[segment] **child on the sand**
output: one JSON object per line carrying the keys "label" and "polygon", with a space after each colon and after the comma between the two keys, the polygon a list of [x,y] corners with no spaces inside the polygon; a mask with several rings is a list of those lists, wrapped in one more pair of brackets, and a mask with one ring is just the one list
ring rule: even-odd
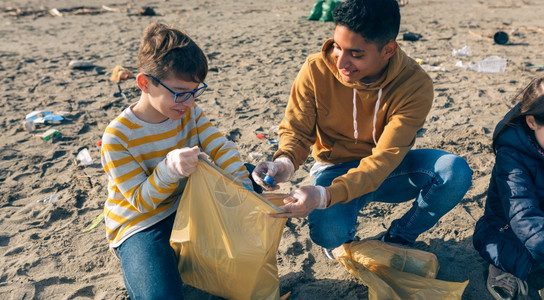
{"label": "child on the sand", "polygon": [[195,101],[205,90],[207,86],[204,81],[208,71],[207,59],[198,45],[182,31],[154,22],[145,29],[138,55],[138,73],[136,80],[141,92],[139,101],[131,105],[107,126],[102,141],[102,164],[108,176],[108,197],[104,208],[106,231],[110,247],[120,259],[126,288],[131,299],[182,299],[182,285],[175,253],[170,246],[169,240],[177,208],[189,175],[196,170],[199,154],[206,153],[220,167],[243,181],[246,186],[252,186],[248,171],[240,159],[236,147],[230,142],[211,124]]}
{"label": "child on the sand", "polygon": [[530,272],[541,268],[544,264],[544,76],[532,81],[516,98],[522,97],[519,102],[496,127],[493,137],[493,148],[496,155],[496,159],[491,178],[484,214],[477,223],[473,239],[474,245],[484,259],[490,263],[487,288],[495,299],[512,299],[518,295],[527,295],[528,291],[526,280]]}

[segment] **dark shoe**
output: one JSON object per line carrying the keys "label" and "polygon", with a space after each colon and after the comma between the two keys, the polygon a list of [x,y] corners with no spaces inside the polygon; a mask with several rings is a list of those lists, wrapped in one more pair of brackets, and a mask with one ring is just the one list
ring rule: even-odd
{"label": "dark shoe", "polygon": [[519,295],[525,298],[528,294],[528,286],[526,282],[516,277],[515,276],[500,269],[491,264],[490,264],[489,268],[489,272],[487,280],[487,289],[495,299],[500,300],[508,300],[515,299]]}
{"label": "dark shoe", "polygon": [[413,242],[410,242],[400,237],[396,236],[391,236],[389,230],[381,237],[380,241],[384,242],[401,245],[404,246],[413,246]]}

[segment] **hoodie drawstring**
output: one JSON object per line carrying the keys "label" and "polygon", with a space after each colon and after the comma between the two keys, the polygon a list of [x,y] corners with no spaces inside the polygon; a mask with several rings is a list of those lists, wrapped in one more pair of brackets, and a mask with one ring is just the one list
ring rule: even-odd
{"label": "hoodie drawstring", "polygon": [[355,144],[357,144],[358,135],[357,124],[357,115],[356,96],[356,89],[353,89],[353,120],[354,132]]}
{"label": "hoodie drawstring", "polygon": [[[377,145],[376,133],[376,129],[377,115],[381,100],[382,92],[382,91],[381,87],[378,93],[378,98],[375,105],[373,120],[373,124],[372,135],[375,145]],[[356,89],[353,89],[353,121],[354,131],[355,145],[357,142],[358,137],[357,122],[357,116],[356,95]]]}

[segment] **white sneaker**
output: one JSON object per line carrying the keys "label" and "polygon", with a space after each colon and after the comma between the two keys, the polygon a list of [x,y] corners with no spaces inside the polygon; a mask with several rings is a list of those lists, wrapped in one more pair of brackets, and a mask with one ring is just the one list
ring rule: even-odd
{"label": "white sneaker", "polygon": [[336,259],[333,254],[332,251],[332,249],[323,248],[325,254],[327,258],[328,258],[333,261],[336,261]]}

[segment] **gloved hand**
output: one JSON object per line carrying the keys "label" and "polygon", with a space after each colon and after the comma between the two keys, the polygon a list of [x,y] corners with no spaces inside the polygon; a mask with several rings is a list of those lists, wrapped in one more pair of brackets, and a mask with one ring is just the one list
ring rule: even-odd
{"label": "gloved hand", "polygon": [[[274,162],[268,161],[262,162],[257,165],[252,173],[252,176],[255,182],[261,186],[266,190],[274,190],[279,189],[278,183],[287,181],[291,178],[294,173],[294,166],[290,159],[286,157],[278,157]],[[274,184],[269,184],[263,181],[267,175],[274,178]]]}
{"label": "gloved hand", "polygon": [[187,147],[170,151],[166,156],[166,168],[170,176],[176,178],[186,177],[193,173],[196,170],[198,162],[198,157],[201,152],[198,146],[195,146],[191,148]]}
{"label": "gloved hand", "polygon": [[315,209],[326,209],[330,202],[330,196],[328,191],[322,186],[303,186],[294,191],[283,200],[286,205],[279,207],[284,212],[275,214],[270,214],[271,217],[285,218],[294,217],[306,217]]}

